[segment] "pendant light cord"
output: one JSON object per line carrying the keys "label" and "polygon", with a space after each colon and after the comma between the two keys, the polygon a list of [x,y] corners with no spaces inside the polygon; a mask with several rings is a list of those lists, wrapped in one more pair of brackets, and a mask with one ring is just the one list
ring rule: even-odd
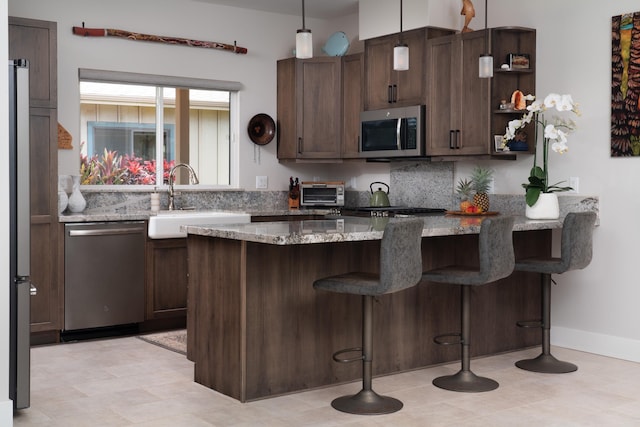
{"label": "pendant light cord", "polygon": [[305,24],[305,0],[302,0],[302,29],[306,29]]}
{"label": "pendant light cord", "polygon": [[403,28],[403,0],[400,0],[400,32],[402,36]]}
{"label": "pendant light cord", "polygon": [[485,29],[484,46],[484,50],[485,54],[488,54],[488,33],[487,29],[488,15],[488,0],[485,0]]}

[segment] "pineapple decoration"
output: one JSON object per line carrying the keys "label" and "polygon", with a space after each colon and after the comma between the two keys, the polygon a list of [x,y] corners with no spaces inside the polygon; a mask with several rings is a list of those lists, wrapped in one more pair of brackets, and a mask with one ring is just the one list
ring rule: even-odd
{"label": "pineapple decoration", "polygon": [[458,182],[458,184],[456,188],[456,192],[461,196],[460,207],[460,211],[467,212],[473,204],[471,200],[473,191],[472,183],[473,182],[466,178],[464,179],[461,178]]}
{"label": "pineapple decoration", "polygon": [[493,175],[493,169],[487,169],[476,166],[473,171],[471,177],[471,186],[475,193],[473,197],[473,204],[477,207],[480,212],[487,212],[489,209],[489,197],[487,193],[490,187]]}

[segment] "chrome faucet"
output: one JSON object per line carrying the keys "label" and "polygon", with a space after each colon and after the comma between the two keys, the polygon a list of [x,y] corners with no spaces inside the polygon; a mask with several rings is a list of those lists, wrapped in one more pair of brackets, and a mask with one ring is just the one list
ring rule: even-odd
{"label": "chrome faucet", "polygon": [[189,172],[189,180],[191,184],[199,184],[199,180],[195,172],[191,166],[185,163],[179,163],[172,167],[169,173],[169,199],[168,210],[174,210],[174,195],[175,197],[174,188],[174,181],[175,179],[174,174],[176,170],[181,167],[186,168]]}

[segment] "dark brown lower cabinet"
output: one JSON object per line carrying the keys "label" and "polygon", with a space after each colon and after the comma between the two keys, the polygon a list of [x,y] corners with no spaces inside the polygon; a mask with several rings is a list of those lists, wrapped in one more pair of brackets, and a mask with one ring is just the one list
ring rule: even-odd
{"label": "dark brown lower cabinet", "polygon": [[[145,299],[145,323],[163,323],[162,320],[176,319],[185,325],[187,308],[187,250],[186,237],[176,239],[148,239],[146,250]],[[165,321],[166,326],[171,326]]]}

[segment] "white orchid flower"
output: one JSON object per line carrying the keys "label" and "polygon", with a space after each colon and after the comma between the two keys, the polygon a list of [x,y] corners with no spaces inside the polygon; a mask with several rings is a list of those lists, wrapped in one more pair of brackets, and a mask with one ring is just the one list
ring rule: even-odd
{"label": "white orchid flower", "polygon": [[542,102],[538,101],[535,101],[526,107],[529,112],[534,113],[538,112],[543,111],[544,104]]}
{"label": "white orchid flower", "polygon": [[523,124],[527,124],[531,122],[533,118],[534,114],[532,111],[530,111],[524,115],[521,120],[522,120]]}
{"label": "white orchid flower", "polygon": [[554,93],[550,93],[544,100],[544,106],[549,109],[552,108],[557,107],[557,105],[561,103],[562,97],[558,94]]}
{"label": "white orchid flower", "polygon": [[512,140],[515,136],[515,132],[509,128],[507,128],[506,131],[505,135],[503,137],[503,142]]}
{"label": "white orchid flower", "polygon": [[556,105],[557,110],[560,111],[572,111],[574,108],[574,103],[572,99],[571,95],[567,94],[561,96],[560,102]]}
{"label": "white orchid flower", "polygon": [[515,131],[519,129],[523,126],[522,120],[516,119],[518,120],[513,120],[509,122],[508,127],[508,131],[513,134],[515,134]]}
{"label": "white orchid flower", "polygon": [[558,139],[559,134],[557,133],[559,132],[557,128],[552,124],[548,124],[545,128],[544,133],[544,138],[548,139],[552,139],[554,140]]}
{"label": "white orchid flower", "polygon": [[536,97],[534,95],[530,94],[527,95],[525,95],[524,98],[526,101],[534,101]]}
{"label": "white orchid flower", "polygon": [[566,144],[566,138],[565,141],[561,141],[555,142],[551,145],[552,150],[560,154],[564,154],[568,151],[568,147]]}

